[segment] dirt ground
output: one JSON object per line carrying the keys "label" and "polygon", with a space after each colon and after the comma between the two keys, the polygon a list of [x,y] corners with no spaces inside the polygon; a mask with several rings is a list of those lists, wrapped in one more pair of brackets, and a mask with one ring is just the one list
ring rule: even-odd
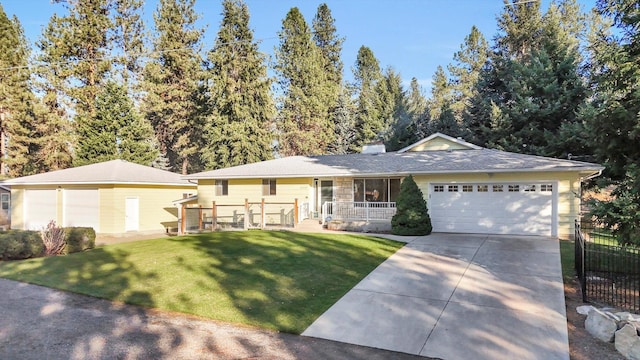
{"label": "dirt ground", "polygon": [[613,343],[605,343],[591,336],[585,329],[584,324],[586,316],[578,314],[576,310],[578,306],[583,305],[581,293],[579,285],[574,279],[572,281],[565,283],[565,297],[570,353],[570,358],[574,360],[589,360],[596,359],[619,360],[624,360],[624,357],[616,351]]}

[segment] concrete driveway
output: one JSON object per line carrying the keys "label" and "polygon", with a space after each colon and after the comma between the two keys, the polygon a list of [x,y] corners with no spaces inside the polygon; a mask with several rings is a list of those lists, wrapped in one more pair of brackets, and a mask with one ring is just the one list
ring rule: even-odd
{"label": "concrete driveway", "polygon": [[410,239],[408,244],[373,271],[311,325],[302,335],[419,355],[447,359],[489,359],[506,358],[529,359],[569,359],[568,337],[558,240],[544,237],[453,234],[434,234]]}

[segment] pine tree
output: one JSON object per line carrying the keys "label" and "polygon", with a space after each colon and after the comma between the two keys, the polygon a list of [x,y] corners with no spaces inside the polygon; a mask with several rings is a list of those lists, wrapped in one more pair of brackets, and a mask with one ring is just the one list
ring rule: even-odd
{"label": "pine tree", "polygon": [[385,75],[386,91],[387,97],[383,99],[385,103],[382,108],[387,119],[385,122],[386,132],[384,139],[387,151],[394,151],[406,146],[410,142],[414,135],[416,130],[412,115],[409,111],[409,104],[407,94],[402,85],[402,80],[401,75],[390,68],[388,68]]}
{"label": "pine tree", "polygon": [[66,47],[57,45],[63,42],[63,33],[69,31],[68,22],[63,20],[54,14],[36,44],[38,51],[34,73],[37,80],[35,84],[35,90],[43,95],[38,104],[36,112],[37,120],[34,137],[38,147],[31,156],[36,166],[36,173],[44,172],[68,168],[72,165],[73,153],[72,149],[75,142],[74,129],[71,114],[75,112],[72,99],[69,95],[69,85],[67,81],[72,71],[72,64],[67,60]]}
{"label": "pine tree", "polygon": [[9,19],[0,5],[0,176],[20,176],[33,173],[35,170],[28,154],[34,150],[33,126],[35,125],[34,110],[35,98],[31,90],[28,65],[29,49],[20,24],[17,18]]}
{"label": "pine tree", "polygon": [[272,158],[272,137],[268,128],[273,119],[274,107],[270,93],[271,82],[267,74],[264,55],[259,52],[257,43],[253,41],[253,33],[249,26],[249,10],[241,0],[224,0],[223,5],[223,18],[215,44],[208,56],[209,63],[208,70],[210,85],[211,112],[205,133],[207,145],[200,154],[207,168],[221,168],[266,160]]}
{"label": "pine tree", "polygon": [[355,105],[352,99],[352,92],[354,91],[345,85],[339,95],[331,117],[334,121],[335,137],[335,141],[329,144],[328,151],[331,154],[344,154],[349,153],[351,147],[356,137],[355,124]]}
{"label": "pine tree", "polygon": [[431,233],[432,229],[431,219],[428,213],[427,205],[422,192],[417,185],[411,175],[404,178],[401,184],[399,194],[396,200],[397,210],[391,221],[393,234],[406,236],[413,235],[427,235]]}
{"label": "pine tree", "polygon": [[552,4],[545,15],[541,15],[537,4],[518,4],[505,8],[500,25],[504,33],[498,37],[496,46],[477,86],[478,92],[472,100],[464,123],[475,139],[481,139],[480,144],[509,151],[557,157],[565,157],[581,149],[570,149],[570,142],[556,139],[567,134],[568,129],[579,129],[580,122],[577,116],[583,106],[587,93],[579,70],[580,56],[576,35],[582,31],[578,19],[565,19],[562,14],[580,13],[575,1],[569,0],[558,5]]}
{"label": "pine tree", "polygon": [[[313,36],[313,40],[320,51],[323,57],[326,86],[328,94],[328,115],[331,123],[335,126],[344,120],[333,118],[341,112],[337,108],[339,99],[343,88],[343,64],[341,58],[342,45],[345,39],[338,36],[335,21],[327,4],[323,3],[318,8],[315,16],[312,22]],[[338,136],[344,136],[344,133],[338,133],[338,129],[334,128],[334,140],[329,142],[327,149],[330,152],[335,150],[335,141],[339,141]]]}
{"label": "pine tree", "polygon": [[327,85],[327,75],[324,70],[324,62],[322,53],[312,40],[310,29],[299,10],[294,7],[288,13],[283,21],[282,29],[279,33],[280,43],[275,52],[275,70],[278,75],[279,83],[283,95],[281,105],[276,124],[279,134],[278,148],[279,154],[283,156],[320,154],[325,152],[329,143],[333,140],[333,123],[329,118],[330,102],[333,97],[334,88]]}
{"label": "pine tree", "polygon": [[[109,0],[79,0],[72,2],[64,2],[68,15],[61,17],[53,16],[48,26],[54,30],[48,34],[55,34],[55,38],[51,39],[57,48],[57,56],[65,65],[65,71],[60,73],[67,85],[66,89],[57,89],[73,99],[76,105],[75,112],[85,118],[89,118],[95,115],[95,100],[104,82],[112,64],[108,56],[109,32],[113,25],[109,16]],[[54,0],[61,3],[63,0]]]}
{"label": "pine tree", "polygon": [[71,146],[75,141],[71,122],[69,120],[64,106],[62,106],[58,94],[54,88],[45,86],[40,83],[40,88],[44,93],[36,107],[36,124],[33,135],[36,143],[36,151],[30,154],[30,158],[35,168],[34,172],[39,173],[64,169],[68,168],[72,165],[73,157],[73,152]]}
{"label": "pine tree", "polygon": [[358,52],[354,71],[355,85],[357,92],[356,129],[357,133],[356,138],[350,150],[355,152],[359,151],[362,146],[374,140],[382,140],[386,127],[386,120],[384,110],[380,107],[385,103],[387,87],[377,59],[369,47],[361,46]]}
{"label": "pine tree", "polygon": [[116,159],[121,159],[144,165],[150,165],[157,155],[153,146],[153,132],[150,124],[138,114],[134,107],[133,101],[128,97],[126,87],[110,82],[104,86],[103,90],[96,99],[96,115],[89,119],[83,119],[77,129],[78,140],[74,165],[78,166]]}
{"label": "pine tree", "polygon": [[608,226],[617,234],[622,243],[640,244],[640,166],[640,146],[640,92],[637,87],[640,82],[640,30],[638,26],[638,1],[626,0],[600,2],[599,7],[600,13],[611,18],[615,27],[615,35],[604,33],[592,40],[593,66],[594,81],[596,88],[592,117],[587,117],[588,130],[594,143],[597,158],[606,165],[605,178],[602,185],[615,184],[614,197],[610,202],[596,202],[594,213],[600,222]]}
{"label": "pine tree", "polygon": [[458,122],[462,124],[463,114],[469,105],[471,100],[477,93],[477,85],[482,69],[487,61],[489,54],[489,45],[480,31],[474,25],[469,35],[465,39],[459,50],[454,55],[455,64],[448,65],[448,70],[451,75],[451,86],[453,90],[451,108]]}
{"label": "pine tree", "polygon": [[114,28],[113,42],[117,50],[120,55],[116,57],[114,64],[117,68],[123,83],[130,93],[134,93],[139,85],[138,82],[142,74],[141,58],[145,51],[145,25],[142,18],[143,0],[114,0],[113,20]]}
{"label": "pine tree", "polygon": [[452,103],[453,90],[443,66],[438,66],[432,80],[431,96],[428,103],[429,114],[430,118],[435,119],[439,117],[443,108]]}
{"label": "pine tree", "polygon": [[144,78],[142,86],[146,94],[143,104],[145,116],[154,128],[159,144],[159,151],[169,159],[172,169],[183,174],[203,169],[200,157],[205,144],[202,138],[203,130],[203,118],[199,116],[200,106],[198,102],[198,87],[202,81],[200,45],[204,30],[196,28],[195,23],[198,17],[194,10],[194,0],[160,0],[157,10],[154,14],[156,34],[153,40],[153,54],[144,69]]}
{"label": "pine tree", "polygon": [[313,32],[313,38],[317,47],[320,49],[324,59],[324,66],[328,82],[336,86],[336,94],[338,93],[342,82],[342,78],[343,64],[341,58],[342,45],[345,39],[338,37],[334,19],[329,8],[325,2],[318,7],[316,15],[313,20],[312,24]]}

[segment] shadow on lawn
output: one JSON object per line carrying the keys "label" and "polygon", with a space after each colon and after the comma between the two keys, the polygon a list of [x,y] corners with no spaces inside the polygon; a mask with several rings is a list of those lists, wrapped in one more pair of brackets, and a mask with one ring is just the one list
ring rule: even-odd
{"label": "shadow on lawn", "polygon": [[397,247],[390,245],[382,245],[386,252],[373,250],[366,246],[371,240],[362,241],[360,236],[341,236],[333,239],[326,235],[283,232],[262,232],[247,233],[231,232],[216,235],[200,235],[172,240],[186,242],[203,254],[203,258],[212,259],[202,271],[217,282],[224,294],[232,300],[233,306],[245,317],[247,323],[287,332],[300,333],[358,282],[384,260]]}
{"label": "shadow on lawn", "polygon": [[[122,358],[137,359],[209,358],[228,359],[261,357],[287,359],[385,359],[390,358],[413,359],[413,356],[324,340],[233,326],[182,315],[156,311],[8,280],[0,279],[0,326],[0,358],[25,359],[59,358],[78,359]],[[296,328],[295,324],[279,319],[304,304],[305,294],[286,295],[290,291],[315,280],[313,265],[321,261],[348,277],[354,277],[345,268],[345,248],[351,248],[367,257],[367,250],[346,244],[334,244],[310,235],[283,236],[271,234],[283,242],[277,246],[266,241],[245,241],[241,235],[230,233],[212,240],[205,235],[172,240],[183,241],[208,257],[209,274],[215,277],[236,301],[236,306],[250,318]],[[92,291],[95,295],[154,306],[152,294],[156,274],[140,270],[129,258],[131,254],[122,250],[107,251],[99,248],[76,256],[42,259],[35,261],[2,263],[0,269],[22,265],[24,269],[20,275],[25,282],[44,277],[43,284],[81,293],[88,279],[93,286]],[[241,295],[258,284],[269,296],[266,308],[263,301],[248,300]],[[299,265],[313,269],[300,275],[278,272],[299,261],[305,261]],[[219,248],[220,241],[234,241],[236,246],[222,254]],[[147,282],[147,291],[130,291],[134,282]],[[174,266],[193,267],[191,259],[180,259]],[[251,277],[254,281],[239,284],[235,275]],[[264,261],[272,261],[277,264],[265,272]],[[249,258],[257,262],[250,267],[241,263]],[[189,301],[188,294],[180,293],[181,301]],[[346,286],[337,286],[338,292],[346,292]],[[115,266],[127,272],[113,271]],[[323,291],[322,284],[318,284],[317,291]],[[283,299],[289,303],[274,304]],[[253,249],[247,256],[247,248]],[[307,246],[299,247],[303,241]]]}

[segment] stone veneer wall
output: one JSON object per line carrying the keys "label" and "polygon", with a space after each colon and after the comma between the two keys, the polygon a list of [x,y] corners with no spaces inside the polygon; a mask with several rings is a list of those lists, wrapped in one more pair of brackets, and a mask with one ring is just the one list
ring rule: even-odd
{"label": "stone veneer wall", "polygon": [[335,191],[334,196],[335,196],[335,200],[339,202],[342,201],[348,202],[353,200],[353,178],[347,177],[349,178],[336,178],[334,182]]}

